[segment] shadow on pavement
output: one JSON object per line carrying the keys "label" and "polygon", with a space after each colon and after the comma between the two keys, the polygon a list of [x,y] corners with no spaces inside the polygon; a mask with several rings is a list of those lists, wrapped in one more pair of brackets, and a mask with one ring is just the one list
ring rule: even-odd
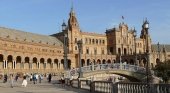
{"label": "shadow on pavement", "polygon": [[70,86],[65,85],[65,87],[64,87],[59,83],[57,82],[59,81],[54,81],[50,84],[54,84],[52,85],[55,86],[57,88],[63,89],[63,91],[71,91],[77,93],[91,93],[89,92],[91,91],[82,89],[74,88]]}

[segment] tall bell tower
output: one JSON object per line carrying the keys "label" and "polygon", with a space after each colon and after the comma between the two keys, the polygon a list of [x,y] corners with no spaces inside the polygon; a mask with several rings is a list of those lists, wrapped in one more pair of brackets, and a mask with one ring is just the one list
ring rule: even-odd
{"label": "tall bell tower", "polygon": [[78,53],[78,50],[77,41],[81,39],[81,34],[78,21],[77,20],[75,12],[72,6],[70,13],[69,12],[68,26],[68,33],[69,43],[68,41],[69,45],[69,49],[71,50],[68,50],[72,53]]}

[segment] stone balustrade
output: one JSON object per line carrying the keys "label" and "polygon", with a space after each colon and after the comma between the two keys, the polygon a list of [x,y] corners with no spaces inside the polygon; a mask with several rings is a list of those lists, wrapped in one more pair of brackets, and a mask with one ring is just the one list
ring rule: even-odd
{"label": "stone balustrade", "polygon": [[[82,73],[87,72],[95,71],[106,70],[124,70],[128,71],[135,72],[139,73],[144,74],[146,73],[146,69],[143,67],[138,66],[134,65],[124,64],[117,63],[113,64],[104,64],[92,65],[81,67],[81,69]],[[77,76],[79,72],[79,68],[75,68],[73,69],[68,72],[69,74],[70,75]]]}
{"label": "stone balustrade", "polygon": [[[94,81],[92,82],[88,80],[75,79],[73,80],[71,85],[70,84],[66,84],[76,88],[85,89],[91,91],[93,93],[170,93],[170,84],[150,84],[138,82],[134,83],[134,82],[127,83],[123,83],[119,82],[120,83],[115,83],[107,81]],[[65,79],[67,80],[69,81],[69,79]],[[68,83],[69,83],[69,82],[65,82]]]}

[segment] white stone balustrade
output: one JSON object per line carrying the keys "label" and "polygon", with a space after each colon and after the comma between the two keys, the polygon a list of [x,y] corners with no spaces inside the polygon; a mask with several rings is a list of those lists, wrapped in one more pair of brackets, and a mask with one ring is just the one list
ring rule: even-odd
{"label": "white stone balustrade", "polygon": [[[107,70],[124,70],[134,72],[145,74],[146,73],[146,69],[143,67],[138,66],[134,65],[124,64],[114,63],[116,64],[102,64],[92,65],[81,67],[82,74],[84,72],[89,72],[93,71],[93,67],[94,67],[94,71]],[[76,76],[74,75],[80,75],[78,74],[79,72],[79,68],[73,68],[75,69],[72,69],[69,71],[70,75]],[[152,72],[153,74],[153,71]]]}

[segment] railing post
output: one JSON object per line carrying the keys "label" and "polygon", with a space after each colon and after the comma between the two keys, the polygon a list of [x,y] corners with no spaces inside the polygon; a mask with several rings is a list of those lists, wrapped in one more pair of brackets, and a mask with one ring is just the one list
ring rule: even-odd
{"label": "railing post", "polygon": [[78,87],[80,90],[81,86],[81,81],[79,77],[78,79]]}
{"label": "railing post", "polygon": [[117,83],[113,84],[113,93],[118,93],[118,83],[116,84]]}

